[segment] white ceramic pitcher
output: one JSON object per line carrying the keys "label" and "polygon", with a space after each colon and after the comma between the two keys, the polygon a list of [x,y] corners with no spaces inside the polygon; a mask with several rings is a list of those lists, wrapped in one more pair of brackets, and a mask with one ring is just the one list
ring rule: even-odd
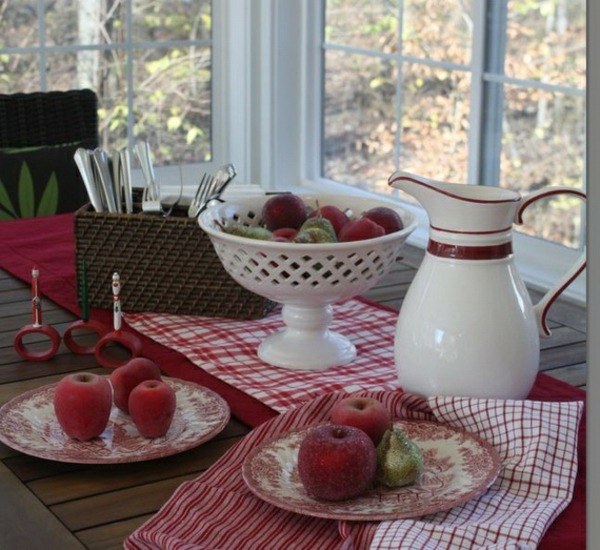
{"label": "white ceramic pitcher", "polygon": [[534,307],[514,263],[512,248],[512,225],[522,223],[522,212],[537,199],[560,193],[570,193],[585,199],[585,192],[566,187],[549,187],[523,197],[516,192],[502,188],[436,182],[404,172],[396,172],[389,178],[389,184],[415,197],[427,211],[430,223],[429,241],[424,259],[403,301],[396,328],[394,355],[400,383],[405,390],[426,396],[439,395],[517,399],[526,397],[533,385],[539,368],[539,337],[551,335],[545,322],[548,309],[557,296],[582,272],[586,264],[585,251],[567,274]]}

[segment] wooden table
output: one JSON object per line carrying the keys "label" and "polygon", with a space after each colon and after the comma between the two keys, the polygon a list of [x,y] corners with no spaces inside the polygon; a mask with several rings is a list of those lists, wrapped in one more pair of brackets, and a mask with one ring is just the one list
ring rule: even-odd
{"label": "wooden table", "polygon": [[[182,482],[195,478],[248,432],[250,428],[232,419],[219,436],[195,449],[167,458],[139,463],[107,465],[80,465],[55,462],[27,456],[0,444],[0,550],[92,548],[122,548],[124,538],[154,514]],[[57,357],[47,362],[22,362],[12,347],[17,330],[31,321],[30,287],[0,269],[0,406],[25,391],[60,380],[67,373],[80,370],[107,373],[97,366],[94,357],[72,355],[62,344]],[[548,369],[559,371],[569,364],[582,365],[580,346],[585,347],[585,332],[569,328],[563,319],[562,324],[555,321],[556,334],[551,345],[546,344],[546,352],[557,358]],[[54,325],[61,334],[76,317],[45,299],[43,305],[44,322]],[[573,358],[563,351],[568,348],[580,353]],[[397,268],[414,272],[416,265]],[[542,361],[541,369],[550,360],[548,354]],[[571,317],[577,320],[579,316],[576,311]]]}
{"label": "wooden table", "polygon": [[[233,418],[224,431],[214,439],[197,448],[171,457],[140,463],[105,465],[82,465],[54,462],[24,455],[0,443],[0,550],[94,548],[122,548],[124,538],[156,512],[182,482],[196,477],[250,430]],[[106,370],[97,367],[93,357],[73,355],[62,343],[56,358],[46,362],[26,362],[21,360],[12,347],[14,337],[19,328],[31,321],[30,288],[26,285],[0,270],[0,405],[25,391],[58,381],[67,373],[82,370],[106,374]],[[53,324],[61,334],[76,317],[44,299],[43,304],[43,322]]]}

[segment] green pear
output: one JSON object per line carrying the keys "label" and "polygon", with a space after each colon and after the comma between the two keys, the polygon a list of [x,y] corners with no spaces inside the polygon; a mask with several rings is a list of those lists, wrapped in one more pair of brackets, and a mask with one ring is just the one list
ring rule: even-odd
{"label": "green pear", "polygon": [[315,242],[337,242],[337,238],[335,230],[331,222],[327,219],[321,216],[316,216],[306,220],[300,228],[299,233],[310,231],[315,229],[319,231],[319,236],[321,232],[327,233],[328,239],[323,241],[320,235],[318,240],[313,241]]}
{"label": "green pear", "polygon": [[335,239],[333,241],[329,232],[323,229],[316,227],[308,227],[310,228],[300,230],[293,240],[293,242],[302,244],[307,243],[325,243],[336,242]]}
{"label": "green pear", "polygon": [[394,427],[392,430],[387,430],[377,447],[377,456],[378,460],[377,473],[377,481],[380,483],[389,487],[400,487],[414,483],[417,479],[423,467],[423,455],[421,450],[404,432]]}
{"label": "green pear", "polygon": [[242,225],[231,225],[233,226],[223,227],[223,231],[229,234],[238,236],[248,238],[259,240],[269,240],[272,236],[272,232],[265,228],[259,226],[255,227],[251,227]]}

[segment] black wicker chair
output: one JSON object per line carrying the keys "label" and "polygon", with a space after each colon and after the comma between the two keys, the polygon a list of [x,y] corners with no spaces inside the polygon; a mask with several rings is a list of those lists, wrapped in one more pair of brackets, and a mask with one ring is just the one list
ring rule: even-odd
{"label": "black wicker chair", "polygon": [[98,100],[94,91],[87,89],[77,90],[8,94],[0,94],[0,148],[14,148],[59,145],[77,142],[84,142],[91,148],[98,146]]}
{"label": "black wicker chair", "polygon": [[73,159],[73,154],[78,147],[93,149],[99,145],[98,97],[91,89],[8,94],[0,94],[0,199],[0,220],[72,212],[87,202],[86,191]]}

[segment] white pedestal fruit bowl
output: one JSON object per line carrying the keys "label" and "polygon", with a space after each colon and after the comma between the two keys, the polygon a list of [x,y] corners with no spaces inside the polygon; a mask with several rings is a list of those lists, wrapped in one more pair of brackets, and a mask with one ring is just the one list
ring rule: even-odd
{"label": "white pedestal fruit bowl", "polygon": [[270,196],[244,198],[209,208],[199,216],[199,225],[208,234],[225,269],[241,286],[272,301],[283,304],[282,313],[285,329],[266,337],[258,347],[258,356],[264,361],[275,366],[296,370],[321,370],[349,363],[356,358],[356,348],[349,339],[329,329],[333,316],[333,305],[362,294],[371,288],[387,273],[398,258],[407,237],[418,225],[411,213],[391,201],[344,195],[299,195],[309,207],[333,205],[358,217],[365,211],[378,206],[389,206],[401,216],[404,226],[402,230],[379,237],[359,241],[327,243],[305,243],[281,242],[253,239],[230,234],[222,229],[235,224],[254,226],[260,225],[262,206]]}

